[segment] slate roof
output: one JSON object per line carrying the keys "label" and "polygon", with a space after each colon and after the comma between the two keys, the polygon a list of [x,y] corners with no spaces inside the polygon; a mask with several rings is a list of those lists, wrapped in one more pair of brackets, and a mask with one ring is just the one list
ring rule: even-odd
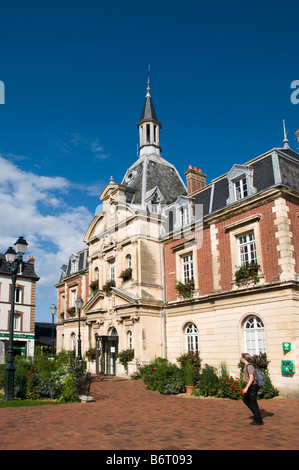
{"label": "slate roof", "polygon": [[[156,155],[146,155],[141,157],[128,169],[124,178],[122,184],[126,186],[126,202],[135,205],[142,205],[146,200],[149,194],[153,194],[153,189],[157,188],[162,195],[162,199],[161,203],[167,205],[173,202],[181,195],[187,195],[186,187],[178,172],[175,167],[160,156]],[[128,176],[131,175],[131,179],[128,182]]]}
{"label": "slate roof", "polygon": [[161,125],[158,120],[157,116],[153,103],[151,96],[147,96],[145,100],[145,101],[144,105],[138,125],[143,121],[147,121],[152,120],[157,122]]}
{"label": "slate roof", "polygon": [[[19,274],[19,276],[23,276],[24,277],[33,279],[37,281],[40,279],[35,272],[34,266],[35,265],[27,262],[23,262],[22,265],[22,274]],[[11,273],[9,269],[9,263],[6,262],[5,255],[0,253],[0,275],[3,274],[11,276]]]}
{"label": "slate roof", "polygon": [[[299,191],[299,154],[291,149],[279,148],[275,148],[261,156],[245,164],[253,169],[253,185],[256,190],[256,194],[276,186],[284,186],[292,190]],[[227,200],[229,197],[229,182],[226,174],[214,180],[194,197],[195,204],[203,204],[203,215],[206,216],[227,207]],[[278,157],[278,168],[274,167],[272,155],[275,151]]]}
{"label": "slate roof", "polygon": [[[66,277],[72,274],[75,274],[88,268],[88,249],[85,249],[80,252],[71,255],[68,259],[67,263],[62,266],[62,271],[60,279],[59,283],[60,282]],[[72,260],[73,260],[76,259],[77,263],[77,268],[75,272],[72,271]]]}

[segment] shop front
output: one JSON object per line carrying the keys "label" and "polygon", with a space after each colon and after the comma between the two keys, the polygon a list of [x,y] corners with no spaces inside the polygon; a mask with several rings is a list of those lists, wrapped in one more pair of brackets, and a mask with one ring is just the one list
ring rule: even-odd
{"label": "shop front", "polygon": [[[23,357],[34,356],[34,351],[35,335],[31,334],[21,333],[14,333],[13,352],[14,356],[18,355]],[[5,364],[5,358],[8,352],[9,334],[8,332],[0,332],[0,364]]]}

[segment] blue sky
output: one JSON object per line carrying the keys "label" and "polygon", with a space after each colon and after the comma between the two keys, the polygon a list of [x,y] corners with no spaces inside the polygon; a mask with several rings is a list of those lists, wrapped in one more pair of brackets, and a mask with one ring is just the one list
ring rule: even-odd
{"label": "blue sky", "polygon": [[196,0],[177,1],[163,0],[141,1],[63,0],[24,1],[12,0],[0,4],[0,80],[5,84],[5,104],[0,106],[0,250],[4,253],[19,235],[24,235],[29,243],[28,252],[36,258],[36,269],[42,280],[38,282],[36,320],[50,321],[49,307],[56,299],[56,290],[52,285],[59,280],[60,267],[71,253],[84,247],[83,238],[99,202],[98,197],[112,175],[119,184],[127,168],[135,162],[138,139],[137,125],[146,95],[147,70],[150,63],[152,97],[162,128],[160,136],[163,157],[175,165],[183,177],[190,163],[208,174],[207,182],[231,169],[234,163],[243,163],[273,148],[282,146],[283,136],[282,120],[286,119],[290,148],[297,149],[294,132],[299,128],[299,105],[291,103],[291,82],[299,80],[298,59],[298,30],[299,2],[295,0],[208,1]]}

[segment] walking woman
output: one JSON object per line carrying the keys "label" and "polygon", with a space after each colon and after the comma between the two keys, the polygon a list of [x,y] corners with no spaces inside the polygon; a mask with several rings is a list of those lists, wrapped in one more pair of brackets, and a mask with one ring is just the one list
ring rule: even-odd
{"label": "walking woman", "polygon": [[254,417],[251,425],[264,425],[263,420],[259,408],[257,401],[257,395],[259,387],[255,378],[255,369],[251,362],[252,360],[250,355],[246,353],[242,353],[241,360],[244,364],[244,377],[246,384],[246,386],[243,391],[244,395],[243,396],[243,400],[245,404],[252,412]]}

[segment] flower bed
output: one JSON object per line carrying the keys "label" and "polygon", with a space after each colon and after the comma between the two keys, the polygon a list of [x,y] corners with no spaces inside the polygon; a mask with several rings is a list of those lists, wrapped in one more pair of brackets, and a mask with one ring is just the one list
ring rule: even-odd
{"label": "flower bed", "polygon": [[[82,374],[82,369],[76,365],[75,358],[72,352],[63,352],[56,356],[55,360],[50,360],[46,357],[25,358],[15,357],[15,387],[14,394],[15,398],[32,400],[49,399],[74,402],[79,400],[79,389],[78,382],[79,378]],[[5,388],[5,369],[3,365],[0,370],[0,390]]]}
{"label": "flower bed", "polygon": [[[141,379],[144,383],[147,389],[168,395],[174,395],[186,392],[187,378],[186,369],[185,354],[182,362],[182,356],[178,359],[181,364],[181,368],[165,359],[157,358],[153,362],[148,365],[142,366],[130,377],[133,379]],[[221,370],[219,375],[216,368],[206,364],[202,369],[194,366],[194,358],[189,357],[189,365],[193,363],[194,369],[194,374],[196,378],[196,386],[192,393],[193,396],[204,397],[226,398],[236,400],[241,400],[245,386],[242,367],[240,371],[240,378],[231,376],[227,372],[225,364],[221,364]],[[272,384],[267,369],[262,370],[267,378],[266,386],[258,391],[258,399],[269,399],[278,396],[279,392]],[[261,360],[267,365],[268,363],[265,357],[257,356],[255,359],[258,364]],[[200,362],[198,358],[196,364],[199,366]]]}

